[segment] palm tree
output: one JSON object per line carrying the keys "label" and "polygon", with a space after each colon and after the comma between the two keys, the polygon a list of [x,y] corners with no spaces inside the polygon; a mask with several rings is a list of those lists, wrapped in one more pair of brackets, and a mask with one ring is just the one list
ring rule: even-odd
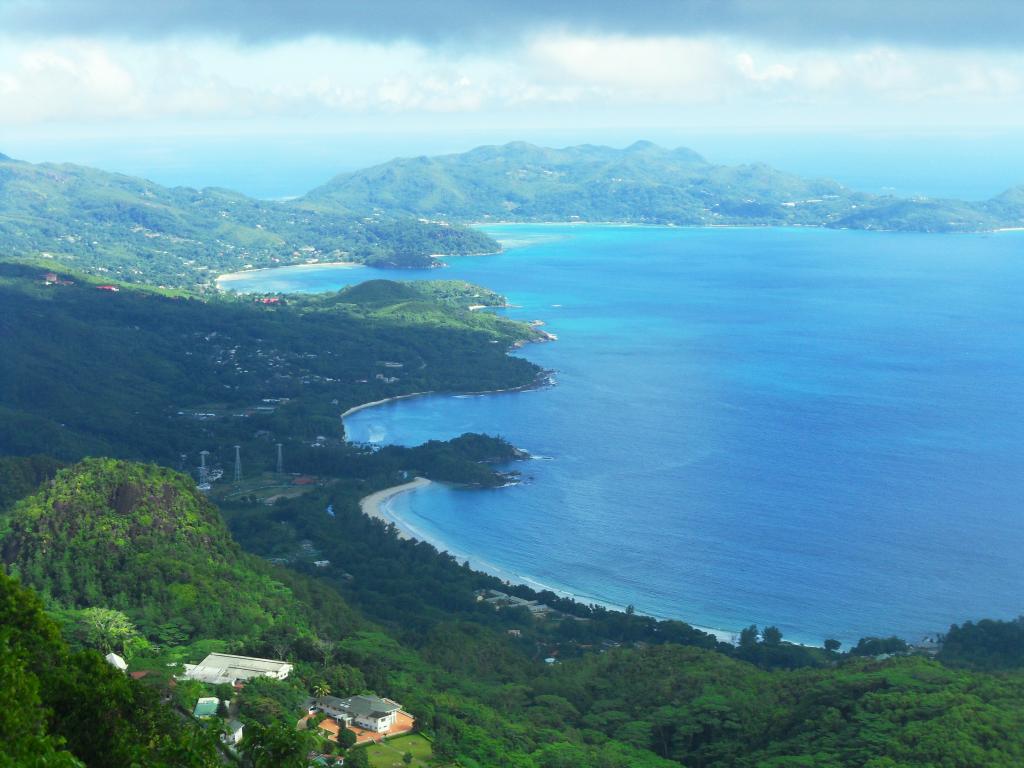
{"label": "palm tree", "polygon": [[313,692],[316,697],[321,698],[331,694],[331,687],[325,681],[319,681],[313,685]]}

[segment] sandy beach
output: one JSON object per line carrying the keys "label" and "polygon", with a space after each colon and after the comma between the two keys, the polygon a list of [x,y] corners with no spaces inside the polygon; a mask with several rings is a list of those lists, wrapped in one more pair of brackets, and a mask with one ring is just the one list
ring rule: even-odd
{"label": "sandy beach", "polygon": [[430,485],[432,481],[422,477],[417,477],[409,482],[387,488],[369,495],[360,500],[360,508],[363,513],[370,517],[380,520],[386,524],[394,524],[400,538],[410,539],[415,537],[399,518],[390,515],[387,508],[387,503],[400,494]]}
{"label": "sandy beach", "polygon": [[404,394],[376,400],[354,406],[341,413],[340,417],[342,421],[347,417],[362,410],[391,402],[417,397],[436,394],[449,395],[454,397],[461,396],[468,396],[485,395],[528,391],[541,388],[551,384],[552,371],[542,371],[534,382],[517,387],[501,389],[468,392],[446,393],[439,393],[428,391]]}
{"label": "sandy beach", "polygon": [[228,283],[238,280],[249,278],[255,273],[264,272],[286,268],[291,269],[309,269],[326,267],[352,269],[365,268],[365,264],[354,262],[323,262],[309,263],[285,264],[267,267],[250,268],[220,275],[216,278],[215,283],[219,287],[222,282]]}
{"label": "sandy beach", "polygon": [[[506,571],[464,553],[451,552],[441,541],[428,541],[407,527],[400,517],[391,513],[387,504],[398,495],[431,485],[434,481],[421,477],[417,477],[411,481],[378,491],[365,497],[360,500],[360,508],[363,513],[382,522],[395,525],[399,538],[406,539],[422,539],[435,546],[439,551],[448,552],[460,560],[468,560],[474,569],[493,575],[509,584],[525,584],[537,590],[550,590],[564,597],[568,597],[584,604],[596,603],[612,610],[625,611],[625,606],[605,602],[576,594],[568,590],[540,583],[520,574]],[[719,629],[691,624],[695,628],[713,635],[720,641],[736,644],[738,636],[737,631]],[[661,619],[676,617],[653,617]]]}
{"label": "sandy beach", "polygon": [[362,410],[394,401],[431,394],[434,393],[429,392],[420,392],[394,396],[373,401],[357,405],[350,408],[343,412],[339,417],[343,420],[350,415]]}

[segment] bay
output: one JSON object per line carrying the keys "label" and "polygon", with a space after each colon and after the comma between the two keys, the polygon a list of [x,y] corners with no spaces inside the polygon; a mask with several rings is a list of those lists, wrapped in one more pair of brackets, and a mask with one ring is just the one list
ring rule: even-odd
{"label": "bay", "polygon": [[225,284],[237,290],[323,291],[367,279],[465,279],[503,292],[515,306],[509,316],[543,320],[559,340],[520,353],[556,374],[557,386],[540,390],[473,397],[438,395],[404,400],[361,411],[345,419],[351,440],[411,444],[476,430],[501,435],[540,458],[518,465],[525,482],[493,491],[468,491],[435,485],[393,499],[389,509],[424,538],[497,575],[599,602],[733,632],[751,623],[779,625],[787,638],[816,644],[831,636],[849,643],[866,634],[897,634],[913,639],[969,618],[1011,618],[1024,612],[1024,513],[1024,235],[928,235],[793,229],[685,229],[579,225],[508,225],[486,229],[508,247],[501,256],[448,258],[449,269],[416,272],[306,267],[248,273]]}

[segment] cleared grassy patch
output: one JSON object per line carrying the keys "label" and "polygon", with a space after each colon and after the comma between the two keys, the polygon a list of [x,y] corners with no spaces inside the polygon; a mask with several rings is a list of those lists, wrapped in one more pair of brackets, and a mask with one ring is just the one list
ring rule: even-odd
{"label": "cleared grassy patch", "polygon": [[428,762],[432,755],[431,743],[419,734],[410,734],[366,747],[370,765],[374,768],[404,768],[403,756],[407,751],[413,755],[413,761],[409,764],[415,768],[427,768]]}

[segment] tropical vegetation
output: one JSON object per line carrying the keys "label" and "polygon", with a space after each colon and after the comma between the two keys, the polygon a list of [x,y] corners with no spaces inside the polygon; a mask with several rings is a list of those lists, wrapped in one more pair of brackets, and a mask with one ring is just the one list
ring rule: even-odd
{"label": "tropical vegetation", "polygon": [[435,254],[477,254],[497,250],[497,244],[480,232],[378,211],[350,213],[300,209],[286,202],[257,200],[227,189],[168,188],[144,179],[71,164],[30,164],[0,155],[0,253],[5,259],[36,260],[69,267],[112,280],[172,287],[213,288],[218,274],[250,268],[331,261],[365,263],[383,267],[431,267]]}
{"label": "tropical vegetation", "polygon": [[[258,549],[258,531],[280,530],[285,539],[308,532],[304,520],[339,533],[310,543],[332,559],[327,570],[292,557],[286,570],[240,551],[214,508],[184,476],[157,466],[91,459],[63,470],[4,513],[0,546],[7,569],[39,591],[42,601],[7,577],[0,578],[0,636],[9,659],[0,682],[4,758],[10,765],[214,765],[217,732],[158,704],[169,681],[167,660],[196,660],[212,649],[288,658],[297,666],[287,681],[252,680],[235,703],[249,731],[238,756],[247,765],[304,765],[307,751],[345,749],[295,725],[305,697],[318,691],[343,695],[371,691],[402,701],[429,739],[429,758],[419,742],[416,760],[465,766],[668,768],[672,766],[1016,766],[1024,759],[1024,674],[1017,657],[1002,658],[998,672],[958,668],[908,651],[867,656],[821,648],[779,652],[789,645],[772,627],[749,632],[735,649],[686,626],[620,613],[614,621],[587,607],[556,603],[559,612],[539,620],[522,611],[497,609],[476,599],[480,588],[497,582],[352,511],[330,519],[315,494],[274,507],[238,502],[225,516]],[[981,622],[949,630],[958,658],[976,658],[1020,632],[1017,622]],[[188,711],[199,695],[234,695],[193,682],[179,682],[170,703]],[[100,652],[127,648],[133,668],[149,672],[138,682],[107,665]],[[349,764],[373,763],[380,755],[350,745]],[[103,728],[70,728],[103,717]],[[352,506],[335,491],[336,510]],[[178,632],[154,622],[157,617],[177,625]],[[558,664],[541,659],[556,652]]]}
{"label": "tropical vegetation", "polygon": [[731,166],[711,163],[688,148],[667,149],[642,140],[622,149],[591,145],[554,149],[516,142],[500,146],[484,146],[465,153],[433,157],[401,158],[373,167],[339,175],[296,202],[311,211],[383,211],[455,222],[591,221],[690,226],[804,226],[911,231],[980,231],[1019,226],[1024,222],[1024,187],[1015,188],[984,202],[917,198],[907,199],[860,193],[828,179],[805,179],[759,163]]}

